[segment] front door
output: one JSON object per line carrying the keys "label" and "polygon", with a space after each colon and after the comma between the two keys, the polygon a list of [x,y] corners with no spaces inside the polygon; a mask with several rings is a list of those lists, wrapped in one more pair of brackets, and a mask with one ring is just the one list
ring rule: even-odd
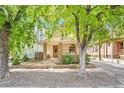
{"label": "front door", "polygon": [[57,58],[58,56],[58,45],[54,45],[53,48],[53,57]]}

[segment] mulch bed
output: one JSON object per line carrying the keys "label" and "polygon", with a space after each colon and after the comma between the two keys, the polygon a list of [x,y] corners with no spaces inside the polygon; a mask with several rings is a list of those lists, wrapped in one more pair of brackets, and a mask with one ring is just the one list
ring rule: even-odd
{"label": "mulch bed", "polygon": [[19,68],[22,69],[26,68],[27,69],[48,69],[50,67],[47,65],[13,65],[8,68],[13,69]]}
{"label": "mulch bed", "polygon": [[85,66],[87,67],[85,68],[96,68],[95,65],[91,64],[89,64]]}
{"label": "mulch bed", "polygon": [[[69,65],[65,64],[53,65],[54,66],[43,64],[31,64],[33,65],[29,64],[21,64],[19,65],[14,65],[10,66],[10,69],[14,69],[18,68],[22,69],[26,68],[27,69],[46,69],[50,68],[59,69],[67,68],[72,69],[78,69],[79,67],[79,65],[77,64],[67,64]],[[86,65],[86,68],[93,69],[91,68],[95,68],[95,66],[93,64],[90,64]]]}

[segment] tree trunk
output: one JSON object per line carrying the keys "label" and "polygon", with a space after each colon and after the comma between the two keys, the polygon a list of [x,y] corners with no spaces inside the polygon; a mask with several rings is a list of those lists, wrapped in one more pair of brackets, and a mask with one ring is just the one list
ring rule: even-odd
{"label": "tree trunk", "polygon": [[0,48],[0,79],[3,79],[6,75],[7,74],[9,73],[8,60],[8,53],[6,48]]}
{"label": "tree trunk", "polygon": [[99,60],[101,60],[101,44],[99,42]]}
{"label": "tree trunk", "polygon": [[82,51],[80,48],[80,54],[79,58],[80,60],[80,64],[79,75],[84,75],[86,73],[85,64],[85,59],[86,53],[86,49],[85,47]]}
{"label": "tree trunk", "polygon": [[0,79],[3,79],[7,74],[8,76],[9,71],[8,62],[8,33],[10,26],[10,25],[7,21],[3,26],[3,28],[1,32],[0,33]]}

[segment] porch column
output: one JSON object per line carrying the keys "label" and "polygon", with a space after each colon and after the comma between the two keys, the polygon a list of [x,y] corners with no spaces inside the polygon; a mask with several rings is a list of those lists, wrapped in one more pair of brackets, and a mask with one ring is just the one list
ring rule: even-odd
{"label": "porch column", "polygon": [[108,43],[106,41],[106,53],[105,56],[106,54],[105,58],[108,58]]}
{"label": "porch column", "polygon": [[121,55],[124,55],[124,40],[123,43],[123,53],[122,51],[123,54]]}
{"label": "porch column", "polygon": [[113,62],[114,54],[114,41],[112,41],[111,44],[111,62]]}
{"label": "porch column", "polygon": [[58,57],[61,61],[62,57],[62,43],[59,43],[58,48]]}
{"label": "porch column", "polygon": [[47,43],[43,43],[43,60],[47,59]]}

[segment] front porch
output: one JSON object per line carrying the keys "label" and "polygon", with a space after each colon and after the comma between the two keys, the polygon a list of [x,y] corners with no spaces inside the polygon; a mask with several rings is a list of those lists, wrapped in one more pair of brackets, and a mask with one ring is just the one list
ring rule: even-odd
{"label": "front porch", "polygon": [[60,61],[63,57],[63,56],[68,54],[69,55],[73,55],[71,56],[77,57],[79,54],[79,50],[76,42],[72,40],[68,41],[70,40],[67,41],[66,39],[66,41],[62,40],[57,41],[53,40],[54,41],[44,41],[43,44],[43,60],[45,60],[49,58],[58,58]]}

